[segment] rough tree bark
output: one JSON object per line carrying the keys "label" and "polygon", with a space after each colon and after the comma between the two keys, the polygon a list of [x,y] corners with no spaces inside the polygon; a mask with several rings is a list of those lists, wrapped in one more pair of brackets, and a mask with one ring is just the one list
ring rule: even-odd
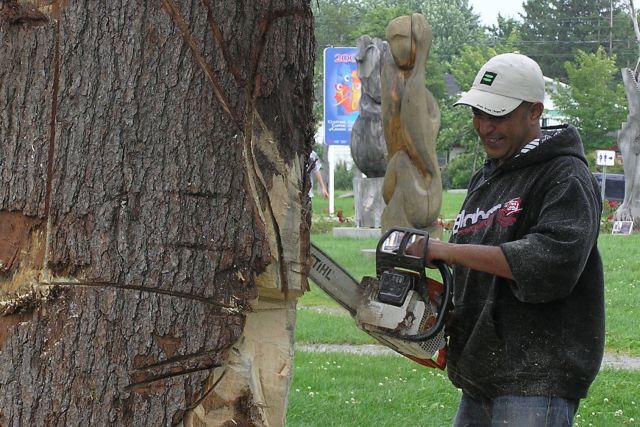
{"label": "rough tree bark", "polygon": [[306,287],[309,210],[306,164],[313,137],[312,114],[313,26],[309,0],[127,0],[82,2],[61,0],[0,0],[0,426],[37,425],[282,425],[290,376],[295,299]]}

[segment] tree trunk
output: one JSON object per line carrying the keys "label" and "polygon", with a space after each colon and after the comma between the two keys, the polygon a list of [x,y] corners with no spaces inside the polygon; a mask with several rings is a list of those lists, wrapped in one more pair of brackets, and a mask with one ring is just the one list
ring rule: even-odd
{"label": "tree trunk", "polygon": [[77,2],[58,0],[0,0],[0,325],[0,426],[53,425],[282,425],[290,376],[295,299],[306,287],[309,212],[307,161],[313,139],[312,114],[313,26],[309,0],[132,0]]}

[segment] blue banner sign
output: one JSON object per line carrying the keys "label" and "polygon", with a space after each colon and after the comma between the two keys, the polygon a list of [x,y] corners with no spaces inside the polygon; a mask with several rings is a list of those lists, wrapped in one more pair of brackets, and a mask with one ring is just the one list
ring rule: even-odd
{"label": "blue banner sign", "polygon": [[354,47],[340,47],[336,48],[325,48],[324,53],[324,143],[328,145],[349,145],[351,132],[354,123],[359,114],[359,103],[361,95],[361,83],[357,73],[356,54],[358,50]]}

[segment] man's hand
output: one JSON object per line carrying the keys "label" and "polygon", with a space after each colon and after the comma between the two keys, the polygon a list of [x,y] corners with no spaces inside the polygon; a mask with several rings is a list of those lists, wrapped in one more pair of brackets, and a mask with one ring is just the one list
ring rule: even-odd
{"label": "man's hand", "polygon": [[[443,242],[435,238],[430,238],[428,243],[427,252],[425,260],[428,267],[431,268],[436,268],[433,264],[433,260],[439,260],[444,262],[449,265],[453,263],[453,260],[449,252],[448,247],[450,244]],[[407,247],[407,254],[418,257],[424,257],[423,251],[424,243],[424,238],[420,238],[415,242],[411,244]]]}
{"label": "man's hand", "polygon": [[[449,265],[461,265],[477,271],[483,272],[510,279],[513,279],[513,274],[501,248],[497,246],[471,245],[462,244],[446,243],[434,238],[430,238],[428,243],[427,252],[425,260],[429,268],[436,268],[433,264],[433,260],[440,260]],[[424,243],[422,238],[407,247],[407,254],[419,257],[424,257],[423,251]]]}

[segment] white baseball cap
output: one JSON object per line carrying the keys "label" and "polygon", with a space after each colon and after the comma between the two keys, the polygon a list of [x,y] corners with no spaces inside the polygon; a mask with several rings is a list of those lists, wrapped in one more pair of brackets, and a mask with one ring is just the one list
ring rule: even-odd
{"label": "white baseball cap", "polygon": [[477,108],[491,115],[498,116],[506,115],[515,109],[524,101],[536,103],[544,101],[545,93],[545,84],[543,74],[538,64],[533,60],[525,55],[514,53],[509,53],[494,56],[481,68],[476,77],[470,90],[461,97],[454,105],[466,105]]}

